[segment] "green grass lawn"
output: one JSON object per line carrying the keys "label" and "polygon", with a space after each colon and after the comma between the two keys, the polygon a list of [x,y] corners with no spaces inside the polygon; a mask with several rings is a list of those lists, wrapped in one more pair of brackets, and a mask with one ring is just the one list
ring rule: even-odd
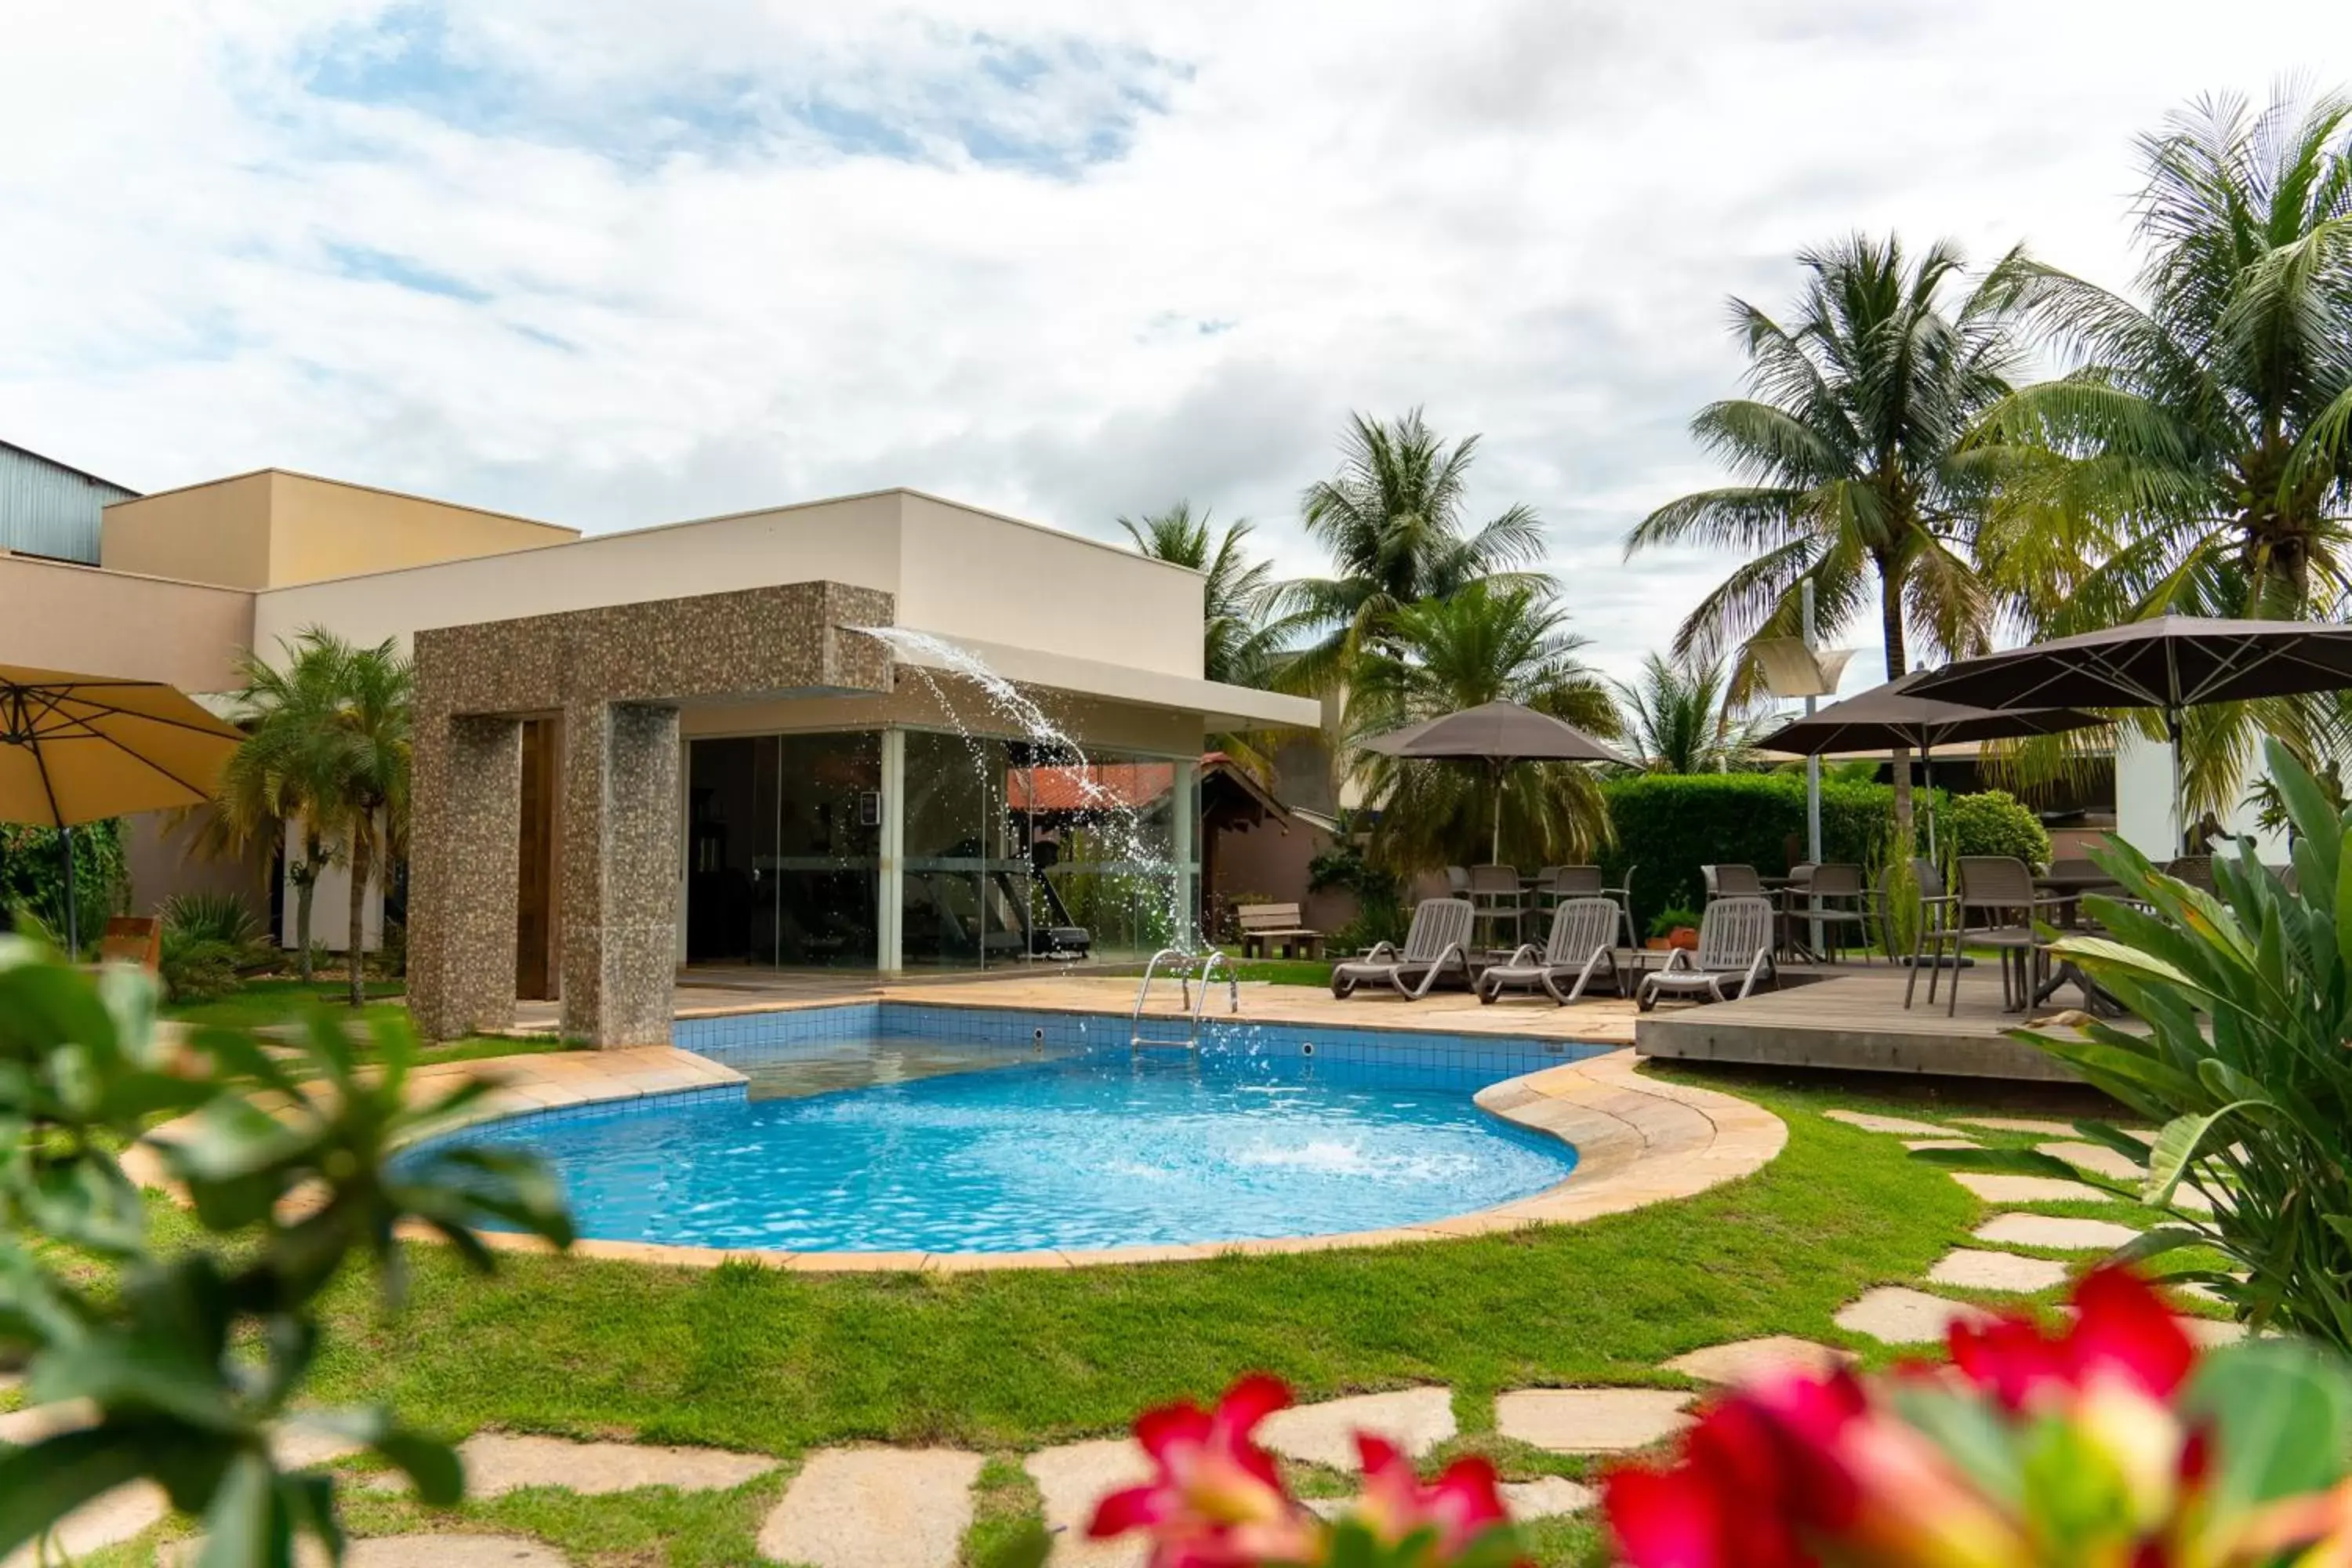
{"label": "green grass lawn", "polygon": [[[161,1010],[163,1016],[191,1023],[247,1028],[260,1028],[299,1021],[319,1005],[347,1010],[348,984],[342,980],[315,982],[307,985],[294,979],[250,980],[227,995],[203,1001],[165,1004]],[[364,1016],[406,1016],[404,1006],[396,1001],[373,1000],[362,1010]],[[367,982],[364,991],[372,998],[397,998],[404,989],[402,982]]]}

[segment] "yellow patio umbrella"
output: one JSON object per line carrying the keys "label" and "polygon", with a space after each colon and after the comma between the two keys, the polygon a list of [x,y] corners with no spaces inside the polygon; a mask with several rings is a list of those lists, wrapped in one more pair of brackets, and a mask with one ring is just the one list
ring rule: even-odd
{"label": "yellow patio umbrella", "polygon": [[60,828],[65,842],[68,945],[78,948],[70,831],[78,825],[133,813],[203,804],[214,799],[222,770],[244,736],[236,727],[210,714],[185,694],[167,685],[0,664],[0,822]]}

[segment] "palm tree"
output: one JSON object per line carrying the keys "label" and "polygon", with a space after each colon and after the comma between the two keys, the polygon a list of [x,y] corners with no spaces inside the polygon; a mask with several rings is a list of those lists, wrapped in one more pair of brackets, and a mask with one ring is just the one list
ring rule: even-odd
{"label": "palm tree", "polygon": [[1397,647],[1392,622],[1407,607],[1482,581],[1531,585],[1541,579],[1520,569],[1534,565],[1543,552],[1539,521],[1533,509],[1517,504],[1475,529],[1465,519],[1467,481],[1480,439],[1474,435],[1450,446],[1430,429],[1418,408],[1390,423],[1351,414],[1338,474],[1310,485],[1302,498],[1302,523],[1308,536],[1331,553],[1333,575],[1289,582],[1280,593],[1294,628],[1317,637],[1286,665],[1285,684],[1302,690],[1328,690],[1347,681],[1361,651]]}
{"label": "palm tree", "polygon": [[1208,508],[1194,515],[1188,500],[1179,500],[1172,507],[1138,520],[1121,516],[1117,520],[1142,555],[1202,572],[1205,576],[1203,673],[1206,679],[1231,684],[1263,687],[1270,677],[1277,641],[1268,613],[1276,589],[1270,563],[1251,559],[1246,547],[1255,529],[1247,519],[1238,521],[1213,533]]}
{"label": "palm tree", "polygon": [[[1749,397],[1710,404],[1691,423],[1695,437],[1735,469],[1739,483],[1684,497],[1653,512],[1630,532],[1625,551],[1693,542],[1737,549],[1751,556],[1704,598],[1677,631],[1676,651],[1706,659],[1755,636],[1800,636],[1801,584],[1812,581],[1822,625],[1835,629],[1875,608],[1890,680],[1906,672],[1913,642],[1954,657],[1985,648],[1990,596],[1970,559],[1970,537],[1981,511],[1981,479],[1959,447],[1976,419],[2007,393],[2016,353],[1999,291],[1961,289],[1962,255],[1948,242],[1909,263],[1897,239],[1859,236],[1798,258],[1810,275],[1792,325],[1784,326],[1745,300],[1731,301],[1732,329],[1748,354]],[[1897,842],[1907,842],[1913,825],[1907,755],[1895,752]],[[1745,662],[1734,680],[1744,695],[1754,679]]]}
{"label": "palm tree", "polygon": [[[1385,617],[1382,640],[1360,658],[1349,711],[1358,739],[1496,700],[1521,702],[1604,737],[1620,733],[1620,719],[1605,681],[1577,657],[1588,640],[1566,630],[1566,617],[1547,589],[1516,583],[1472,583],[1450,595],[1401,606]],[[1482,858],[1493,838],[1497,797],[1485,773],[1442,761],[1400,761],[1365,752],[1357,763],[1368,797],[1383,805],[1370,844],[1374,858],[1391,868],[1409,871]],[[1505,773],[1501,808],[1504,858],[1531,864],[1583,860],[1608,834],[1606,808],[1591,772],[1574,763],[1521,763]]]}
{"label": "palm tree", "polygon": [[229,834],[246,842],[299,820],[302,850],[288,868],[297,893],[296,937],[301,979],[311,981],[312,902],[319,873],[339,858],[349,866],[349,996],[355,1007],[363,1002],[362,929],[367,885],[373,874],[389,863],[404,830],[409,785],[412,670],[393,642],[361,648],[319,628],[309,628],[281,646],[277,666],[250,654],[244,660],[242,702],[248,736],[225,768],[219,796],[219,817]]}
{"label": "palm tree", "polygon": [[[2329,94],[2304,106],[2282,94],[2259,114],[2236,97],[2201,100],[2140,143],[2147,179],[2137,205],[2143,304],[2018,254],[1989,280],[2077,365],[2065,376],[2015,391],[1987,412],[1978,441],[2004,482],[1983,543],[1986,562],[2031,626],[2057,634],[2164,612],[2261,617],[2336,615],[2343,605],[2352,553],[2352,101]],[[2254,755],[2256,711],[2234,707],[2198,711],[2187,735],[2190,806],[2221,810]]]}
{"label": "palm tree", "polygon": [[1616,684],[1629,742],[1649,772],[1677,774],[1725,772],[1745,765],[1766,723],[1737,701],[1723,664],[1668,658],[1654,651],[1646,657],[1637,679]]}

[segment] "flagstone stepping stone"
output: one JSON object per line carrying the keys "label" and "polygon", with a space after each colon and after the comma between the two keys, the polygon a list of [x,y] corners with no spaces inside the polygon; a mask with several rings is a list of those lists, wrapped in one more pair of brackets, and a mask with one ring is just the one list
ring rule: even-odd
{"label": "flagstone stepping stone", "polygon": [[1962,1117],[1954,1119],[1961,1124],[1998,1131],[2044,1134],[2056,1137],[2073,1137],[2077,1131],[2072,1123],[2042,1119],[1993,1117]]}
{"label": "flagstone stepping stone", "polygon": [[1953,1321],[1985,1321],[1991,1314],[1972,1305],[1903,1287],[1880,1287],[1868,1291],[1835,1313],[1832,1321],[1842,1329],[1898,1345],[1942,1341]]}
{"label": "flagstone stepping stone", "polygon": [[0,1568],[28,1568],[39,1563],[78,1559],[135,1537],[163,1521],[170,1511],[169,1500],[160,1486],[141,1480],[103,1494],[67,1516],[52,1531],[48,1557],[41,1556],[41,1542],[29,1542],[0,1561]]}
{"label": "flagstone stepping stone", "polygon": [[1496,1397],[1496,1427],[1502,1436],[1559,1453],[1618,1452],[1647,1447],[1682,1429],[1691,1419],[1685,1409],[1693,1397],[1685,1393],[1650,1389],[1593,1388],[1590,1389],[1531,1389],[1503,1393]]}
{"label": "flagstone stepping stone", "polygon": [[1087,1540],[1086,1532],[1096,1505],[1105,1494],[1148,1480],[1156,1468],[1139,1445],[1129,1438],[1074,1443],[1027,1455],[1023,1464],[1041,1493],[1045,1526],[1053,1532],[1049,1562],[1060,1568],[1129,1568],[1146,1560],[1150,1543],[1139,1534],[1101,1542]]}
{"label": "flagstone stepping stone", "polygon": [[983,1466],[982,1456],[956,1450],[877,1448],[823,1449],[811,1456],[760,1529],[756,1549],[766,1559],[825,1568],[953,1568],[973,1512],[971,1490]]}
{"label": "flagstone stepping stone", "polygon": [[2191,1340],[2201,1346],[2211,1347],[2239,1342],[2247,1337],[2248,1330],[2242,1322],[2197,1318],[2183,1318],[2179,1320]]}
{"label": "flagstone stepping stone", "polygon": [[2068,1273],[2066,1265],[2057,1260],[2032,1258],[2010,1252],[1958,1248],[1948,1253],[1931,1268],[1927,1277],[1930,1283],[1979,1289],[2028,1293],[2047,1289],[2064,1283]]}
{"label": "flagstone stepping stone", "polygon": [[1972,1233],[1976,1240],[2005,1246],[2028,1246],[2053,1249],[2111,1251],[2135,1240],[2141,1233],[2127,1226],[2105,1220],[2023,1214],[2003,1214],[1990,1220]]}
{"label": "flagstone stepping stone", "polygon": [[30,1445],[58,1434],[94,1424],[99,1416],[96,1406],[88,1401],[77,1399],[28,1407],[0,1415],[0,1443],[21,1447]]}
{"label": "flagstone stepping stone", "polygon": [[1550,1517],[1580,1511],[1594,1505],[1598,1495],[1589,1487],[1565,1478],[1549,1476],[1529,1481],[1503,1483],[1499,1489],[1514,1517],[1524,1520]]}
{"label": "flagstone stepping stone", "polygon": [[1912,1136],[1929,1137],[1948,1134],[1949,1128],[1914,1120],[1842,1110],[1824,1110],[1825,1118],[1869,1131]]}
{"label": "flagstone stepping stone", "polygon": [[1963,1138],[1946,1137],[1937,1138],[1908,1139],[1904,1142],[1906,1149],[1912,1152],[1940,1150],[1977,1149],[1982,1146],[1973,1141]]}
{"label": "flagstone stepping stone", "polygon": [[2147,1173],[2145,1164],[2105,1145],[2081,1142],[2053,1142],[2038,1145],[2038,1152],[2062,1160],[2081,1169],[2123,1181],[2146,1181]]}
{"label": "flagstone stepping stone", "polygon": [[2074,1201],[2118,1202],[2115,1195],[2084,1184],[2059,1178],[1969,1172],[1952,1172],[1955,1181],[1986,1202],[2000,1204]]}
{"label": "flagstone stepping stone", "polygon": [[[565,1557],[552,1547],[526,1537],[451,1533],[424,1533],[351,1540],[343,1559],[344,1568],[569,1568]],[[161,1556],[169,1568],[194,1568],[205,1542],[202,1536],[172,1544]],[[297,1568],[328,1568],[329,1558],[311,1538],[304,1537],[296,1553]]]}
{"label": "flagstone stepping stone", "polygon": [[[604,1495],[656,1486],[691,1490],[730,1489],[777,1468],[774,1458],[712,1449],[604,1442],[583,1443],[545,1436],[479,1432],[459,1445],[470,1497],[480,1500],[530,1488],[559,1488],[582,1495]],[[376,1489],[405,1490],[407,1478],[394,1472],[369,1478],[365,1484]]]}
{"label": "flagstone stepping stone", "polygon": [[1705,1347],[1664,1363],[1665,1368],[1703,1382],[1737,1385],[1783,1374],[1822,1375],[1853,1359],[1850,1352],[1792,1336],[1769,1336]]}
{"label": "flagstone stepping stone", "polygon": [[1282,1410],[1264,1420],[1256,1433],[1263,1447],[1286,1458],[1353,1472],[1358,1463],[1354,1435],[1360,1430],[1383,1436],[1416,1459],[1457,1434],[1450,1388],[1437,1386],[1348,1397]]}

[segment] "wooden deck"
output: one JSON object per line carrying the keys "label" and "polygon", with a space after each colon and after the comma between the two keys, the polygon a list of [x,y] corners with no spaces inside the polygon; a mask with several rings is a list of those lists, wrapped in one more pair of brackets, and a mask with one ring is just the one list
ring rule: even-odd
{"label": "wooden deck", "polygon": [[[1965,973],[1955,1016],[1947,1016],[1943,993],[1929,1005],[1923,973],[1915,1007],[1903,1006],[1908,971],[1889,966],[1851,968],[1731,1003],[1682,1006],[1669,1003],[1635,1022],[1635,1047],[1643,1056],[1738,1063],[2047,1081],[2074,1079],[2072,1072],[2031,1046],[2008,1038],[2006,1032],[2026,1023],[2024,1016],[2002,1011],[1999,971],[1988,963]],[[2041,1009],[2034,1016],[2047,1020],[2056,1009]],[[2042,1026],[2062,1032],[2066,1025],[2058,1021]]]}

